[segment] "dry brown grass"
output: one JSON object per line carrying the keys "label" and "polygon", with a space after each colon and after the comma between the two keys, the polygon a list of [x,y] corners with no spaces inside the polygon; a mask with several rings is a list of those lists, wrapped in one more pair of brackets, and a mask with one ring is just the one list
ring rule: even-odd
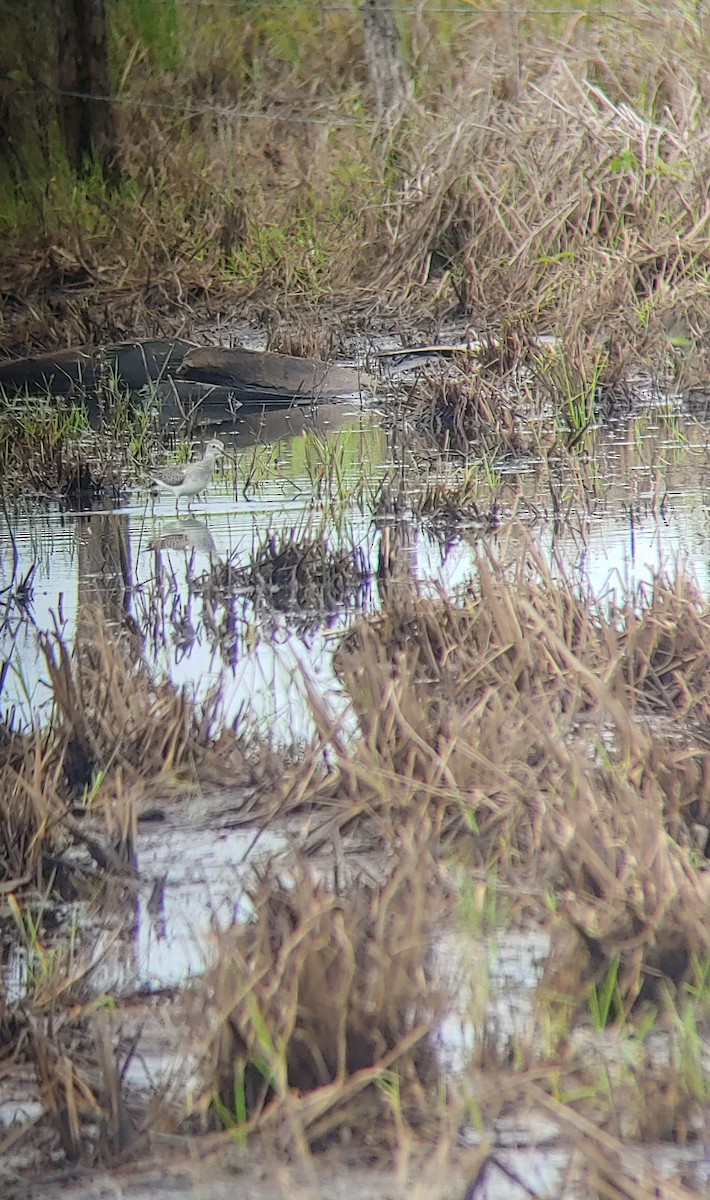
{"label": "dry brown grass", "polygon": [[[324,737],[331,736],[335,765],[324,780],[294,785],[284,801],[324,806],[330,815],[312,819],[311,848],[358,826],[391,846],[415,813],[435,829],[440,842],[474,865],[494,871],[530,900],[552,891],[567,921],[578,931],[588,955],[586,979],[601,979],[612,961],[619,963],[619,990],[627,1012],[639,995],[658,992],[658,980],[679,981],[710,952],[705,916],[710,896],[699,856],[707,837],[708,748],[697,718],[707,701],[702,631],[706,619],[696,597],[660,580],[642,610],[604,615],[561,582],[553,581],[537,560],[537,579],[523,560],[511,571],[480,561],[478,584],[458,600],[423,600],[400,591],[377,619],[361,622],[344,640],[336,661],[358,719],[361,737],[350,750],[339,741],[314,697]],[[692,694],[695,704],[677,707],[677,696]],[[665,674],[662,692],[648,685]]]}
{"label": "dry brown grass", "polygon": [[234,927],[218,939],[218,961],[206,980],[213,1006],[213,1026],[207,1054],[207,1085],[203,1103],[228,1123],[241,1123],[245,1131],[259,1129],[318,1149],[347,1130],[375,1151],[395,1144],[399,1124],[430,1135],[438,1118],[430,1100],[439,1072],[431,1041],[444,998],[430,970],[430,942],[444,903],[425,841],[410,836],[380,886],[360,884],[340,897],[316,882],[301,862],[286,881],[270,870],[250,897],[255,915],[244,925]]}
{"label": "dry brown grass", "polygon": [[57,802],[61,791],[61,759],[48,736],[5,732],[0,750],[2,781],[0,809],[0,831],[3,851],[0,863],[0,878],[12,890],[40,884],[44,877],[43,860],[54,853],[64,841],[59,828],[67,806]]}
{"label": "dry brown grass", "polygon": [[[361,1152],[387,1154],[452,1136],[472,1102],[485,1122],[530,1103],[560,1122],[563,1146],[575,1146],[599,1195],[639,1197],[638,1178],[658,1179],[652,1168],[627,1169],[621,1148],[625,1139],[692,1139],[703,1126],[703,1088],[680,1059],[681,1033],[692,1050],[694,1026],[685,1006],[702,990],[710,950],[706,916],[710,901],[702,835],[707,835],[707,613],[690,586],[661,579],[635,607],[606,612],[549,572],[530,548],[506,568],[482,556],[475,585],[455,598],[425,599],[399,581],[378,616],[361,620],[342,641],[336,662],[359,722],[360,737],[349,745],[314,693],[311,702],[323,736],[316,755],[296,769],[266,812],[309,809],[309,851],[332,839],[339,862],[355,830],[377,848],[381,882],[351,878],[340,895],[295,850],[288,866],[266,868],[250,893],[251,917],[216,937],[217,962],[194,990],[196,1008],[210,1017],[199,1115],[282,1153],[300,1155],[349,1137]],[[119,765],[126,790],[139,785],[145,764],[163,792],[234,762],[234,743],[217,744],[195,713],[143,676],[133,641],[98,627],[72,657],[60,643],[46,649],[61,718],[36,769],[45,785],[51,764],[56,795],[67,794],[58,747],[72,739],[107,770],[105,798],[119,799]],[[517,897],[516,919],[534,914],[548,923],[554,949],[538,994],[539,1028],[514,1056],[476,1058],[448,1090],[441,1087],[435,1032],[448,1003],[431,946],[455,917],[458,881],[492,879]],[[171,1108],[152,1107],[119,1086],[124,1058],[118,1029],[49,1032],[35,1013],[29,1043],[59,1144],[70,1160],[117,1162],[146,1147],[156,1120],[175,1121]],[[590,995],[600,995],[613,978],[612,1028],[590,1041]],[[665,1013],[649,1046],[633,1033],[651,1001]],[[24,844],[43,839],[50,818],[46,795]],[[671,1029],[670,1050],[659,1058],[657,1044]],[[27,1041],[27,1024],[11,1036]]]}
{"label": "dry brown grass", "polygon": [[[533,456],[538,459],[554,451],[559,454],[577,445],[591,426],[629,413],[647,398],[648,377],[631,378],[619,363],[612,369],[606,352],[599,344],[575,337],[552,344],[529,333],[504,332],[503,337],[486,338],[438,365],[422,368],[400,404],[416,432],[428,442],[464,458],[498,463]],[[665,397],[662,382],[656,381],[659,397]]]}
{"label": "dry brown grass", "polygon": [[405,409],[416,430],[435,441],[440,448],[464,455],[517,455],[536,449],[531,421],[530,405],[525,403],[520,380],[521,360],[516,354],[516,361],[504,371],[485,370],[478,355],[460,353],[443,370],[425,369],[420,372],[406,399]]}
{"label": "dry brown grass", "polygon": [[[578,354],[604,353],[604,371],[614,377],[633,360],[654,364],[671,328],[697,328],[708,273],[704,231],[707,215],[702,182],[707,173],[708,141],[693,134],[691,160],[684,128],[694,125],[706,101],[681,64],[672,90],[660,100],[658,84],[647,95],[656,95],[655,109],[641,108],[627,72],[637,55],[625,41],[634,24],[631,20],[619,33],[620,57],[609,44],[586,55],[583,37],[544,52],[535,60],[535,45],[520,61],[514,97],[498,98],[494,89],[500,59],[481,67],[481,86],[469,108],[460,95],[455,126],[432,120],[429,142],[420,136],[416,175],[402,204],[384,280],[412,286],[418,262],[420,280],[428,277],[436,260],[447,267],[463,308],[481,321],[495,314],[494,325],[556,333]],[[645,30],[646,76],[667,76],[667,45],[661,45],[663,20]],[[438,276],[442,292],[447,283],[446,274]]]}
{"label": "dry brown grass", "polygon": [[121,1015],[100,1012],[87,1017],[78,1007],[73,1011],[47,1017],[36,1012],[28,1015],[24,1049],[33,1065],[44,1113],[42,1124],[50,1128],[66,1161],[88,1167],[103,1165],[115,1166],[147,1153],[154,1133],[175,1128],[175,1119],[166,1088],[157,1089],[151,1094],[144,1094],[126,1082],[126,1073],[138,1041],[134,1030],[123,1029]]}
{"label": "dry brown grass", "polygon": [[[116,766],[131,785],[150,779],[160,792],[198,782],[211,783],[224,780],[225,760],[230,755],[217,730],[219,697],[215,692],[199,710],[188,693],[167,682],[155,683],[142,657],[134,629],[128,623],[122,628],[109,628],[104,616],[87,617],[72,652],[59,636],[41,638],[57,713],[60,719],[60,734],[78,758],[77,771],[89,780],[97,770],[108,772]],[[242,780],[243,760],[235,743],[232,764],[235,782]]]}
{"label": "dry brown grass", "polygon": [[0,749],[1,792],[0,823],[5,848],[0,865],[4,883],[17,890],[32,885],[42,890],[49,881],[68,899],[91,884],[81,871],[63,858],[65,849],[74,841],[82,841],[100,868],[121,866],[115,854],[80,829],[73,817],[74,803],[91,793],[93,811],[103,813],[110,838],[116,839],[124,858],[132,855],[138,806],[147,800],[183,793],[198,786],[243,786],[253,777],[237,735],[216,729],[219,696],[215,695],[199,709],[188,694],[167,683],[154,683],[142,658],[134,630],[110,626],[98,608],[92,616],[85,616],[73,651],[58,634],[41,638],[54,700],[53,718],[49,728],[18,732],[5,731]]}
{"label": "dry brown grass", "polygon": [[629,608],[625,621],[626,641],[623,667],[629,691],[647,711],[686,722],[695,736],[707,743],[710,688],[710,662],[708,658],[710,639],[710,616],[703,598],[695,586],[680,575],[653,590],[639,615]]}
{"label": "dry brown grass", "polygon": [[[157,65],[165,45],[135,54],[136,33],[117,38],[117,53],[132,55],[126,86],[130,105],[119,109],[126,172],[146,183],[140,193],[94,194],[79,188],[68,205],[56,179],[41,201],[43,237],[34,228],[22,254],[13,243],[2,271],[2,290],[13,302],[2,337],[7,348],[117,339],[156,327],[179,329],[199,312],[233,312],[236,300],[264,320],[281,349],[290,347],[288,325],[296,316],[320,314],[319,348],[329,340],[321,322],[333,308],[369,321],[375,311],[400,314],[472,314],[478,327],[557,333],[565,342],[571,367],[594,361],[612,385],[638,363],[661,370],[673,336],[687,339],[683,365],[699,379],[704,373],[701,338],[707,282],[707,60],[703,19],[675,6],[656,14],[629,6],[614,16],[594,14],[556,29],[546,12],[525,21],[472,13],[468,19],[423,11],[407,23],[417,96],[391,139],[368,118],[361,40],[351,14],[321,13],[325,33],[298,9],[281,29],[278,14],[205,23],[187,33],[177,52],[181,75]],[[187,117],[173,108],[177,91],[194,108]],[[285,58],[276,48],[281,38],[292,48]],[[245,46],[257,46],[258,61],[245,55]],[[293,20],[305,24],[294,43]],[[179,21],[189,24],[192,16],[185,5]]]}
{"label": "dry brown grass", "polygon": [[645,1156],[641,1149],[629,1145],[628,1138],[616,1135],[603,1128],[594,1120],[546,1094],[542,1088],[533,1083],[523,1088],[528,1101],[559,1127],[562,1142],[570,1147],[572,1168],[570,1172],[581,1195],[594,1200],[643,1200],[652,1195],[662,1200],[693,1200],[702,1194],[702,1185],[694,1188],[690,1181],[681,1178]]}
{"label": "dry brown grass", "polygon": [[356,544],[331,546],[326,534],[294,529],[270,534],[253,549],[248,566],[238,568],[229,562],[214,566],[210,574],[199,581],[198,587],[212,608],[227,603],[236,591],[252,600],[262,621],[275,612],[284,613],[303,630],[321,625],[323,614],[335,614],[348,607],[361,608],[368,594],[369,571],[364,550]]}

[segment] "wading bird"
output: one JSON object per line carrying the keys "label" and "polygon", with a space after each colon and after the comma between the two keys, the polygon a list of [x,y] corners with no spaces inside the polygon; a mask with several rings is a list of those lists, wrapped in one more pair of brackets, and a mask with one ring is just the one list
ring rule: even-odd
{"label": "wading bird", "polygon": [[193,497],[206,490],[210,482],[216,463],[225,451],[224,443],[218,439],[212,439],[206,443],[203,458],[195,462],[169,466],[150,477],[153,488],[175,495],[177,513],[179,501],[182,496]]}

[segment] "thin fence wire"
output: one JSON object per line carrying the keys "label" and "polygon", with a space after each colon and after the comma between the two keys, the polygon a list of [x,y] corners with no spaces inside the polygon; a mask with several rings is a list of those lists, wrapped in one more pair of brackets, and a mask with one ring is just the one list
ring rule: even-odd
{"label": "thin fence wire", "polygon": [[[430,13],[447,15],[524,17],[549,16],[553,17],[584,16],[592,18],[610,18],[619,19],[630,14],[619,9],[599,9],[592,3],[586,6],[572,6],[540,8],[529,6],[515,8],[504,5],[484,8],[477,5],[431,5],[423,2],[420,6],[397,5],[396,10],[397,15],[422,17]],[[359,0],[352,3],[323,3],[318,0],[274,0],[270,3],[263,4],[246,0],[177,0],[173,7],[235,10],[245,15],[254,12],[263,17],[271,11],[292,9],[325,12],[344,12],[358,16],[362,6]],[[632,7],[632,14],[657,18],[669,14],[668,6],[637,4]],[[700,12],[701,4],[699,0],[696,6],[696,17]]]}
{"label": "thin fence wire", "polygon": [[[288,104],[280,105],[274,102],[268,110],[245,108],[237,106],[216,104],[211,102],[173,102],[148,99],[120,94],[100,94],[68,89],[56,89],[41,87],[41,93],[45,96],[71,98],[126,107],[167,111],[178,113],[185,119],[196,116],[213,116],[224,119],[241,120],[269,120],[280,119],[328,126],[337,125],[357,127],[378,126],[378,121],[363,114],[356,117],[330,108],[322,115]],[[39,90],[26,88],[14,91],[13,95],[37,96]]]}
{"label": "thin fence wire", "polygon": [[[24,88],[12,91],[14,96],[43,94],[53,98],[70,98],[128,108],[179,113],[184,119],[199,116],[213,116],[218,119],[243,121],[283,119],[313,125],[352,127],[377,127],[379,122],[363,113],[356,116],[328,107],[326,111],[315,111],[317,101],[311,109],[286,103],[273,103],[268,111],[234,105],[192,100],[169,101],[119,93],[98,94],[80,90],[52,88],[42,85],[36,89]],[[531,7],[480,7],[476,5],[428,5],[425,1],[419,6],[397,6],[397,15],[423,17],[430,14],[461,15],[474,19],[483,16],[528,17],[588,17],[594,21],[609,20],[615,23],[628,23],[637,17],[656,18],[668,16],[669,8],[638,3],[629,9],[600,9],[590,6]],[[195,9],[228,9],[247,17],[253,12],[263,18],[271,10],[293,10],[325,13],[342,12],[360,16],[363,0],[342,3],[324,2],[317,0],[274,0],[266,5],[250,0],[163,0],[166,7],[170,4],[174,11],[181,7]],[[700,15],[701,0],[697,0],[695,17]],[[319,102],[322,110],[327,102],[323,100]]]}

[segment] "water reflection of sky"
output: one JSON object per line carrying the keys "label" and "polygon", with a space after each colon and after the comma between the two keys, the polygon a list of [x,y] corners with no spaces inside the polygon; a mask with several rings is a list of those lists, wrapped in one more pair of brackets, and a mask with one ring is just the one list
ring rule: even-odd
{"label": "water reflection of sky", "polygon": [[[120,511],[132,588],[127,606],[142,628],[151,627],[145,651],[159,669],[202,696],[221,681],[227,719],[233,719],[244,708],[280,741],[308,736],[310,724],[302,677],[307,673],[319,693],[338,707],[338,691],[330,666],[334,635],[352,619],[352,608],[334,612],[319,628],[299,629],[298,614],[276,613],[267,630],[244,600],[236,603],[237,627],[231,653],[207,634],[202,597],[194,592],[194,581],[220,559],[246,566],[267,533],[320,527],[322,504],[313,493],[329,494],[328,453],[337,452],[338,492],[354,489],[363,472],[374,480],[392,459],[379,414],[366,411],[353,413],[340,430],[323,431],[320,450],[299,433],[259,448],[235,443],[239,479],[251,478],[248,497],[234,491],[233,466],[217,476],[207,499],[195,503],[192,515],[176,521],[173,499],[161,496],[152,507],[138,491]],[[555,499],[536,464],[511,464],[500,478],[500,502],[524,518],[485,536],[485,550],[505,562],[518,555],[527,532],[552,568],[601,597],[620,598],[652,580],[657,571],[688,573],[705,593],[710,591],[710,539],[704,497],[708,465],[705,427],[694,423],[682,428],[676,416],[670,434],[660,421],[645,420],[597,440],[594,464],[586,463],[576,479],[557,478]],[[17,705],[24,718],[49,698],[35,631],[59,627],[72,638],[80,604],[100,603],[116,581],[101,559],[111,520],[107,513],[79,514],[26,507],[18,512],[13,525],[20,576],[35,562],[33,624],[12,619],[3,630],[3,653],[11,662],[3,694],[3,708]],[[471,528],[441,536],[400,524],[396,534],[398,571],[448,591],[470,578],[483,545],[482,535]],[[380,535],[355,497],[342,526],[347,543],[361,547],[375,579]],[[13,553],[6,533],[0,565],[0,587],[9,584]],[[375,607],[379,602],[376,579],[366,602]],[[578,503],[582,479],[586,503]]]}

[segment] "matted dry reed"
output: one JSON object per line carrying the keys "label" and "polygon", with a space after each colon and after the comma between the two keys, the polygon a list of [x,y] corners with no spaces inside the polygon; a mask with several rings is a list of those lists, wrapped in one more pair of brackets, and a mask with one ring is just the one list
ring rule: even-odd
{"label": "matted dry reed", "polygon": [[40,637],[55,705],[51,722],[45,729],[6,730],[0,745],[0,777],[3,781],[0,820],[5,847],[0,864],[3,880],[14,890],[33,885],[41,889],[52,879],[57,890],[72,899],[82,872],[63,858],[63,851],[76,840],[84,843],[101,869],[118,863],[116,856],[82,831],[75,821],[74,805],[90,795],[93,812],[102,812],[110,833],[130,858],[134,837],[138,801],[187,791],[198,785],[242,787],[253,777],[238,736],[219,727],[219,697],[217,692],[199,708],[188,693],[167,682],[155,683],[141,655],[139,639],[130,624],[110,623],[100,608],[84,610],[75,648],[71,649],[58,631]]}
{"label": "matted dry reed", "polygon": [[317,882],[302,861],[284,878],[269,869],[249,898],[253,917],[218,936],[216,964],[204,982],[211,998],[212,1028],[208,1041],[203,1109],[227,1123],[274,1133],[321,1148],[346,1129],[376,1151],[391,1143],[401,1122],[430,1135],[438,1117],[429,1100],[441,1073],[434,1050],[434,1032],[446,1001],[431,964],[431,939],[443,909],[443,898],[425,841],[410,836],[379,885],[359,883],[340,896]]}
{"label": "matted dry reed", "polygon": [[710,756],[700,715],[706,712],[707,640],[702,641],[708,618],[696,594],[659,579],[648,602],[605,615],[564,582],[550,577],[540,559],[532,567],[526,556],[511,570],[480,561],[477,584],[458,598],[423,599],[401,589],[376,619],[362,620],[344,640],[335,659],[362,735],[349,750],[344,747],[316,696],[311,697],[324,738],[332,739],[333,767],[324,779],[292,787],[284,801],[312,805],[310,849],[357,828],[391,846],[414,812],[436,827],[441,844],[474,867],[491,869],[531,899],[551,891],[586,948],[588,978],[601,977],[613,959],[619,964],[619,988],[627,1011],[640,995],[659,992],[654,980],[679,981],[710,953],[706,919],[710,887],[701,859],[707,839],[707,784]]}
{"label": "matted dry reed", "polygon": [[331,546],[325,533],[310,534],[293,529],[279,534],[269,533],[253,551],[247,565],[240,568],[229,562],[214,565],[209,575],[196,582],[195,587],[205,598],[211,609],[227,602],[235,593],[249,598],[262,618],[270,612],[285,613],[293,619],[298,617],[301,628],[320,624],[323,614],[337,613],[347,607],[361,608],[368,595],[370,576],[364,549],[356,544]]}

